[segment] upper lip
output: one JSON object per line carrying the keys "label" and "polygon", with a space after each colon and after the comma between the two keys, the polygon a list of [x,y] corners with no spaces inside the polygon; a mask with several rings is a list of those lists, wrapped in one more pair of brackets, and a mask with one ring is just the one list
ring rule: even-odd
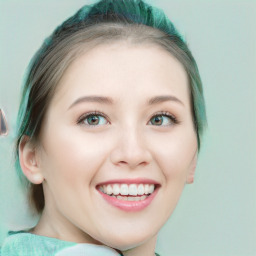
{"label": "upper lip", "polygon": [[110,184],[152,184],[159,185],[159,182],[156,181],[152,179],[144,178],[137,178],[133,179],[115,179],[102,182],[96,185],[99,186]]}

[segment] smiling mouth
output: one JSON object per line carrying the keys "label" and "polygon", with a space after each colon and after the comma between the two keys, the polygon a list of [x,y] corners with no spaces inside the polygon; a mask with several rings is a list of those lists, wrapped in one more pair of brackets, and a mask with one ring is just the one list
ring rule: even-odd
{"label": "smiling mouth", "polygon": [[102,185],[98,186],[98,190],[105,194],[105,195],[124,201],[142,201],[149,197],[155,190],[157,185],[153,184],[105,184],[107,185]]}

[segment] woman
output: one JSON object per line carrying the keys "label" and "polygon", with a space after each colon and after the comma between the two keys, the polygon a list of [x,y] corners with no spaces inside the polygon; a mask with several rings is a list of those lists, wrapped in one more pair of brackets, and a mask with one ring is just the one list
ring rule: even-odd
{"label": "woman", "polygon": [[40,215],[39,223],[34,227],[20,232],[12,232],[1,248],[2,255],[134,255],[155,255],[155,249],[157,234],[174,210],[185,184],[193,183],[200,141],[206,119],[202,86],[196,63],[186,44],[175,28],[162,11],[141,1],[130,0],[122,1],[105,0],[89,6],[85,6],[55,30],[32,59],[23,92],[18,119],[20,126],[17,138],[17,171],[23,183],[28,189],[32,208]]}

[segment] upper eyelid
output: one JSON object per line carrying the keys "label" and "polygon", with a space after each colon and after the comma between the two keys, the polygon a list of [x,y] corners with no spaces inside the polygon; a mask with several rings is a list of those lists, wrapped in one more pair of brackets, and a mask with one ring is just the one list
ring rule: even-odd
{"label": "upper eyelid", "polygon": [[165,116],[169,116],[175,118],[176,118],[176,116],[167,111],[160,111],[158,112],[157,112],[152,115],[151,114],[151,118],[155,116],[161,115]]}
{"label": "upper eyelid", "polygon": [[107,119],[109,119],[107,115],[101,112],[97,111],[93,111],[85,113],[79,117],[77,123],[78,121],[78,123],[86,118],[90,117],[88,116],[96,115],[101,116]]}

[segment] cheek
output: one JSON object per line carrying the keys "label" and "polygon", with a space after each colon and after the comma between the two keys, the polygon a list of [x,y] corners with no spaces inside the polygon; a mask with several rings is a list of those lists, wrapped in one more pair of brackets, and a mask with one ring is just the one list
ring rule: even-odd
{"label": "cheek", "polygon": [[44,170],[46,179],[55,181],[55,183],[62,181],[63,182],[67,182],[69,186],[75,185],[76,182],[83,183],[89,183],[91,179],[96,173],[105,157],[106,157],[105,148],[102,144],[99,139],[95,139],[95,136],[90,136],[78,132],[74,133],[71,133],[63,129],[53,137],[49,136],[45,139],[44,143],[45,153],[44,155],[45,159],[41,162],[45,163]]}
{"label": "cheek", "polygon": [[175,132],[163,135],[163,139],[160,139],[161,143],[154,141],[154,154],[156,159],[158,159],[158,164],[161,169],[164,176],[165,176],[166,182],[180,182],[183,184],[185,183],[187,174],[190,169],[192,160],[193,160],[195,153],[197,149],[197,141],[195,132],[191,129],[186,131],[182,129],[177,129]]}
{"label": "cheek", "polygon": [[[78,214],[82,208],[84,208],[83,212],[86,212],[87,206],[93,204],[90,200],[93,186],[93,180],[101,166],[106,154],[105,155],[104,149],[99,142],[90,136],[81,136],[81,134],[75,133],[71,136],[63,130],[54,136],[45,137],[45,152],[43,155],[44,158],[42,162],[44,164],[43,169],[45,180],[44,189],[46,201],[50,204],[55,204],[63,212],[68,215],[70,215],[69,210],[65,208],[67,204],[70,205],[71,209],[76,209]],[[79,205],[80,208],[75,208]]]}

